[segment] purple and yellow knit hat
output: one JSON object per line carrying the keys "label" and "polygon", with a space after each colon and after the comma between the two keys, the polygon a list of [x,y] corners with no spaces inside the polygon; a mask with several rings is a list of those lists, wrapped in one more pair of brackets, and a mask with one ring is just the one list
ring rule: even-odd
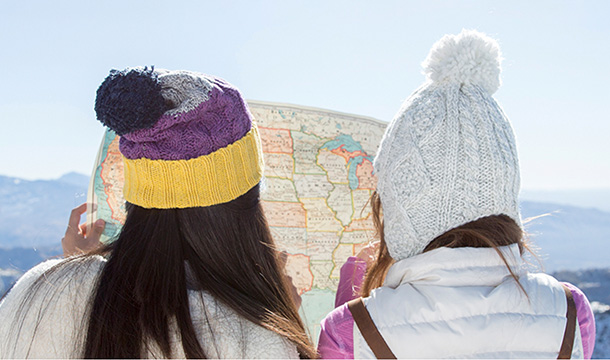
{"label": "purple and yellow knit hat", "polygon": [[208,206],[229,202],[244,194],[261,180],[263,171],[263,156],[258,130],[246,103],[237,88],[219,78],[189,71],[170,71],[151,68],[129,68],[122,71],[112,70],[97,91],[95,110],[99,121],[120,135],[120,150],[123,156],[125,181],[123,190],[125,200],[145,208],[169,209]]}

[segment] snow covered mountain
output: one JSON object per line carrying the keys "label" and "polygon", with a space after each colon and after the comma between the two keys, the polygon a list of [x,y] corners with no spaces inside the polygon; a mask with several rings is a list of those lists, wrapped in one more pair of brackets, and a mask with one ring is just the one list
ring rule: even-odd
{"label": "snow covered mountain", "polygon": [[525,228],[534,247],[538,248],[537,252],[544,265],[544,269],[549,272],[561,270],[572,270],[610,267],[610,261],[607,256],[610,252],[610,212],[606,212],[592,208],[583,208],[572,206],[537,202],[521,201],[521,211],[523,219],[539,217],[535,219],[525,223]]}
{"label": "snow covered mountain", "polygon": [[[64,233],[70,210],[85,201],[88,184],[88,177],[77,173],[69,173],[56,180],[41,180],[31,181],[4,176],[0,176],[0,249],[43,247],[56,247]],[[593,208],[586,208],[550,203],[523,201],[521,205],[523,218],[535,217],[545,214],[549,214],[526,224],[526,230],[530,233],[533,244],[540,249],[538,253],[543,261],[546,271],[572,270],[610,267],[607,256],[610,252],[610,213]],[[6,265],[0,263],[0,269]]]}
{"label": "snow covered mountain", "polygon": [[559,204],[579,207],[584,208],[595,208],[603,211],[610,212],[610,188],[606,189],[556,190],[539,190],[523,189],[520,194],[522,200],[527,201]]}
{"label": "snow covered mountain", "polygon": [[[610,280],[610,263],[607,258],[610,253],[610,213],[598,209],[531,201],[521,201],[523,219],[549,214],[526,223],[526,228],[535,247],[540,248],[537,252],[544,264],[546,272],[553,272],[558,279],[570,282],[580,287],[586,294],[596,309],[597,331],[598,336],[594,358],[610,358]],[[31,181],[0,175],[0,296],[29,268],[44,260],[61,254],[60,240],[65,230],[70,209],[86,201],[88,177],[80,174],[69,173],[56,180],[41,180]]]}
{"label": "snow covered mountain", "polygon": [[44,260],[61,255],[61,248],[60,241],[65,231],[70,210],[85,201],[89,177],[76,173],[69,173],[55,180],[41,180],[31,181],[12,177],[0,176],[0,296],[28,269]]}
{"label": "snow covered mountain", "polygon": [[56,180],[39,180],[31,181],[10,177],[0,176],[0,248],[29,247],[56,245],[65,231],[70,210],[84,202],[86,198],[88,183],[88,177],[80,174],[69,173]]}

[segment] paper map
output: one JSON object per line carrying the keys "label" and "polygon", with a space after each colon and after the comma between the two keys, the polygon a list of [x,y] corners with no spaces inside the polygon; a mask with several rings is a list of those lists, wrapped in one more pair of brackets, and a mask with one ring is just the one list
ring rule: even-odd
{"label": "paper map", "polygon": [[[262,193],[263,207],[278,249],[288,253],[286,269],[302,297],[301,313],[316,341],[321,319],[333,309],[341,265],[372,239],[374,232],[367,203],[375,186],[372,161],[387,124],[370,118],[313,108],[283,104],[249,101],[249,107],[258,125],[264,153],[266,190]],[[98,208],[90,214],[89,224],[99,217],[112,224],[106,227],[103,242],[117,235],[125,216],[125,209],[121,191],[123,180],[121,156],[118,149],[118,137],[109,130],[104,136],[90,185],[89,198]]]}

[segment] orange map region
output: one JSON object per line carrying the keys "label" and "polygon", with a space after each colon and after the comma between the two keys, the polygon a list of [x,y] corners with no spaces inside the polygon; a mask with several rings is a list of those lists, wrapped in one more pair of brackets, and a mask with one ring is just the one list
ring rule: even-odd
{"label": "orange map region", "polygon": [[[124,182],[123,163],[121,154],[119,148],[119,137],[117,136],[108,146],[106,159],[102,162],[100,176],[104,184],[104,191],[107,196],[107,202],[111,210],[111,218],[122,223],[125,221],[126,214],[120,210],[123,204],[119,203],[119,199],[122,199],[122,196],[118,197],[115,195],[118,193],[122,195],[122,188],[120,188]],[[109,180],[113,177],[112,181]]]}
{"label": "orange map region", "polygon": [[369,189],[374,190],[376,187],[376,183],[375,179],[376,179],[373,175],[373,164],[368,159],[364,159],[361,164],[358,165],[356,169],[356,175],[359,181],[358,188],[361,189]]}
{"label": "orange map region", "polygon": [[331,152],[337,155],[341,156],[347,161],[352,158],[359,156],[365,156],[366,158],[367,154],[364,152],[359,150],[354,152],[350,152],[344,149],[344,145],[340,146],[340,147],[333,150]]}
{"label": "orange map region", "polygon": [[281,227],[306,228],[306,212],[301,203],[281,202],[262,201],[263,208],[268,222],[271,227]]}
{"label": "orange map region", "polygon": [[310,268],[310,260],[309,256],[301,254],[288,254],[286,265],[286,274],[291,277],[294,285],[297,288],[299,295],[311,290],[313,285],[313,274]]}
{"label": "orange map region", "polygon": [[282,129],[278,129],[259,127],[259,130],[261,138],[263,151],[265,153],[280,153],[293,154],[293,141],[289,130]]}

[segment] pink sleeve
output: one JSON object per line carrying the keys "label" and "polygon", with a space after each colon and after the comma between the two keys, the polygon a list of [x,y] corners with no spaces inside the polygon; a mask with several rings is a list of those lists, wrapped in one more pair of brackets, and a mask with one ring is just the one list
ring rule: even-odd
{"label": "pink sleeve", "polygon": [[321,330],[318,345],[318,351],[322,359],[354,359],[353,338],[353,331],[354,321],[346,303],[332,310],[321,323]]}
{"label": "pink sleeve", "polygon": [[346,303],[351,300],[359,296],[360,285],[362,285],[366,271],[366,262],[354,256],[349,258],[341,268],[340,273],[340,279],[335,300],[335,309],[325,317],[321,324],[321,330],[318,343],[318,351],[322,359],[354,359],[353,340],[353,331],[354,321]]}
{"label": "pink sleeve", "polygon": [[585,359],[591,359],[595,343],[595,319],[589,302],[585,295],[582,291],[572,284],[563,282],[570,290],[574,299],[577,312],[577,317],[580,329],[583,345],[583,353]]}
{"label": "pink sleeve", "polygon": [[335,300],[335,307],[338,307],[351,300],[359,296],[360,285],[362,285],[366,271],[366,262],[352,255],[341,268],[340,273],[340,278]]}

